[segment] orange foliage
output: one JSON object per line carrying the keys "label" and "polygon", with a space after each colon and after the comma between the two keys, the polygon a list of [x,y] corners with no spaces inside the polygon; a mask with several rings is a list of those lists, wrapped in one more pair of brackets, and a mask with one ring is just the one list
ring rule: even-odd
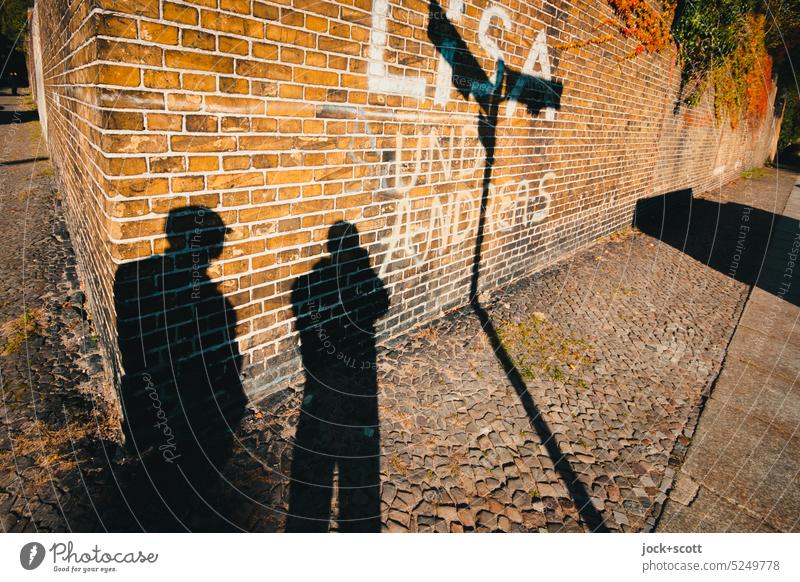
{"label": "orange foliage", "polygon": [[676,4],[674,0],[663,0],[661,11],[653,9],[646,0],[608,0],[620,20],[619,27],[620,32],[626,37],[635,39],[638,43],[632,52],[631,56],[646,53],[655,53],[669,47],[671,43],[670,23]]}

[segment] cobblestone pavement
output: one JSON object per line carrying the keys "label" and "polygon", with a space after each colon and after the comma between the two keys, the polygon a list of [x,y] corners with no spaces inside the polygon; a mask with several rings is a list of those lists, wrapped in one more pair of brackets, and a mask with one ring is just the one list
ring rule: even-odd
{"label": "cobblestone pavement", "polygon": [[[730,283],[725,276],[703,268],[676,250],[658,245],[645,235],[629,233],[590,248],[570,260],[514,287],[489,309],[559,447],[591,497],[610,531],[638,531],[650,527],[674,475],[674,463],[690,440],[700,398],[717,371],[746,294],[744,285]],[[378,359],[382,442],[381,481],[385,528],[390,531],[579,531],[585,529],[574,503],[499,363],[476,317],[465,309],[383,353]],[[288,483],[288,454],[300,396],[296,394],[275,406],[263,405],[263,419],[249,421],[244,444],[260,461],[249,466],[257,475],[264,460],[272,478],[260,484],[280,510]],[[268,508],[262,509],[262,518],[275,519]],[[257,521],[242,524],[248,529],[261,527]],[[240,458],[241,471],[248,471],[246,458]]]}
{"label": "cobblestone pavement", "polygon": [[53,176],[37,121],[31,121],[31,101],[0,94],[0,106],[9,122],[0,126],[0,394],[2,398],[0,437],[0,521],[3,531],[54,531],[98,529],[97,520],[83,477],[101,471],[104,445],[115,441],[113,407],[102,401],[101,360],[79,288],[74,257],[62,216]]}
{"label": "cobblestone pavement", "polygon": [[[385,531],[639,531],[652,529],[689,445],[704,398],[716,377],[750,288],[641,232],[629,228],[481,302],[497,336],[487,334],[476,311],[468,307],[379,349],[378,362],[381,455],[380,465],[382,526]],[[2,166],[2,212],[0,216],[0,275],[4,352],[1,358],[4,429],[0,461],[0,511],[4,531],[122,530],[159,529],[135,504],[138,462],[122,454],[113,406],[92,393],[104,394],[92,332],[75,285],[73,261],[48,166],[26,162]],[[285,526],[293,444],[303,390],[299,384],[250,407],[238,432],[234,453],[224,470],[224,484],[210,501],[227,530],[280,531]],[[719,195],[733,201],[755,196],[782,209],[792,176],[768,171],[725,187]],[[5,161],[36,157],[36,123],[0,126]],[[528,392],[521,400],[501,356],[507,354],[517,378]],[[215,527],[188,522],[189,529]],[[335,502],[331,529],[337,528]]]}
{"label": "cobblestone pavement", "polygon": [[[639,531],[652,529],[692,437],[702,403],[716,377],[750,287],[643,233],[631,230],[613,236],[503,292],[487,308],[504,348],[511,356],[552,436],[609,531]],[[383,527],[389,531],[579,531],[589,529],[552,457],[537,433],[472,310],[463,309],[384,350],[378,359],[382,450],[381,467]],[[243,502],[243,496],[230,492],[240,528],[280,530],[289,480],[289,460],[300,397],[299,391],[259,404],[259,412],[245,423],[240,446],[251,453],[237,456],[230,471],[251,476],[246,494],[259,502]],[[780,209],[790,191],[795,176],[765,170],[706,197]]]}

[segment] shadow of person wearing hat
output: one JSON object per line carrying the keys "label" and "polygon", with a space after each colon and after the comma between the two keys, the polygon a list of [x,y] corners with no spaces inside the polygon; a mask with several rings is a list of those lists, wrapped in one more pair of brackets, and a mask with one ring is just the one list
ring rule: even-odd
{"label": "shadow of person wearing hat", "polygon": [[235,336],[236,316],[231,304],[207,274],[210,263],[221,255],[226,229],[220,216],[204,206],[190,206],[169,212],[166,228],[169,246],[163,254],[120,266],[115,276],[114,297],[117,319],[118,342],[124,373],[120,387],[127,450],[139,460],[138,477],[121,491],[136,523],[146,530],[223,530],[231,527],[217,504],[222,470],[231,453],[234,433],[243,415],[246,401],[239,374],[241,358]]}

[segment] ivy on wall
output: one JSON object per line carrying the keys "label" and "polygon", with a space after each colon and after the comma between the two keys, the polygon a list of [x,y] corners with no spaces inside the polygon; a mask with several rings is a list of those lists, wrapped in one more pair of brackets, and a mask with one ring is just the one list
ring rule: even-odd
{"label": "ivy on wall", "polygon": [[617,17],[619,34],[637,41],[630,56],[660,52],[671,47],[674,41],[678,48],[682,66],[682,98],[688,105],[696,105],[708,89],[713,90],[715,113],[718,121],[727,117],[734,128],[743,120],[757,120],[765,113],[773,83],[772,76],[772,60],[767,51],[765,16],[758,13],[756,0],[718,0],[711,2],[696,0],[607,0]]}
{"label": "ivy on wall", "polygon": [[683,66],[683,97],[688,104],[695,104],[707,90],[713,89],[715,113],[718,120],[727,117],[734,128],[743,120],[755,120],[764,114],[773,85],[772,74],[772,60],[767,51],[766,39],[765,16],[756,12],[756,3],[751,0],[718,0],[712,3],[691,1],[686,2],[672,27],[672,34],[678,46]]}
{"label": "ivy on wall", "polygon": [[619,29],[622,35],[628,38],[633,38],[637,43],[631,55],[659,52],[671,46],[672,40],[670,28],[677,0],[662,0],[660,10],[653,8],[647,0],[608,0],[619,20]]}

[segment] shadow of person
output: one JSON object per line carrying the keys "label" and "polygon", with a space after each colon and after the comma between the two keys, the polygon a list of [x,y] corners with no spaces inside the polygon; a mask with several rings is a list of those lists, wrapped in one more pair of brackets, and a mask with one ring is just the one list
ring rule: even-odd
{"label": "shadow of person", "polygon": [[122,492],[138,526],[156,530],[226,530],[226,521],[215,506],[220,475],[232,450],[233,434],[243,414],[246,401],[239,374],[241,359],[235,339],[236,317],[232,307],[208,275],[209,264],[221,254],[226,229],[220,217],[208,208],[196,205],[169,212],[166,228],[169,246],[164,254],[122,265],[116,273],[114,291],[119,346],[124,373],[120,387],[127,449],[139,459],[138,478]]}
{"label": "shadow of person", "polygon": [[389,305],[388,293],[370,264],[368,251],[359,247],[359,235],[354,225],[338,221],[329,230],[328,257],[320,260],[309,273],[296,280],[292,290],[293,311],[296,318],[305,377],[305,387],[294,447],[286,532],[328,532],[333,494],[334,471],[338,469],[338,530],[345,532],[380,532],[379,423],[377,402],[377,371],[374,324],[387,312]]}

